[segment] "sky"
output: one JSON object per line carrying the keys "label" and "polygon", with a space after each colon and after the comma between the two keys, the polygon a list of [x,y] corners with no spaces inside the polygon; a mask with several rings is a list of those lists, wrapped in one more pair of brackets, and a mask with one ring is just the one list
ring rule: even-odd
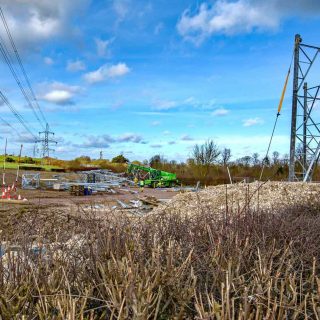
{"label": "sky", "polygon": [[[145,160],[158,153],[170,160],[183,161],[190,157],[194,145],[212,138],[220,148],[230,148],[234,159],[257,152],[262,157],[266,151],[286,74],[291,61],[295,33],[300,33],[305,44],[320,45],[320,0],[220,0],[214,1],[166,0],[1,0],[0,4],[44,118],[36,107],[36,117],[20,90],[2,56],[0,60],[0,90],[22,117],[31,132],[37,137],[47,121],[57,143],[53,156],[64,159],[85,155],[95,158],[103,151],[103,157],[109,159],[121,153],[131,160]],[[24,144],[24,153],[32,155],[34,139],[14,116],[6,104],[0,102],[0,135],[2,140],[8,138],[8,152],[17,153],[20,142]],[[289,152],[289,143],[292,84],[291,78],[272,146],[283,155]],[[23,78],[3,25],[0,20],[0,41],[8,50],[17,75]],[[317,86],[317,71],[310,80]]]}

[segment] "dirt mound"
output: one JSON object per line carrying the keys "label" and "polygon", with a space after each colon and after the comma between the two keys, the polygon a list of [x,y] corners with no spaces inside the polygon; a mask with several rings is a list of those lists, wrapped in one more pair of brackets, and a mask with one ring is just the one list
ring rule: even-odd
{"label": "dirt mound", "polygon": [[191,192],[178,194],[167,204],[153,210],[152,214],[161,213],[164,209],[169,211],[188,215],[200,213],[208,210],[219,213],[225,212],[227,207],[228,212],[243,212],[249,210],[269,210],[273,212],[287,210],[291,208],[300,208],[312,210],[320,210],[320,184],[312,183],[267,182],[268,183],[255,182],[246,184],[221,185],[207,188],[198,192]]}

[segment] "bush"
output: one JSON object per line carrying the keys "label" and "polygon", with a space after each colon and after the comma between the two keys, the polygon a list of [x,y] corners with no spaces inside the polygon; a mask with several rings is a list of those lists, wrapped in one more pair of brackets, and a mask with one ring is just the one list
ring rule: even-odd
{"label": "bush", "polygon": [[72,161],[68,161],[67,166],[68,169],[73,170],[77,170],[82,168],[81,162],[78,160],[70,160]]}
{"label": "bush", "polygon": [[35,164],[36,162],[33,158],[29,157],[27,157],[24,159],[24,163],[31,164]]}
{"label": "bush", "polygon": [[93,319],[317,319],[320,301],[319,264],[320,256],[319,245],[320,215],[318,211],[300,208],[290,208],[285,212],[267,212],[257,211],[212,213],[204,206],[195,210],[195,214],[191,216],[171,213],[169,208],[159,214],[132,217],[111,211],[73,215],[65,212],[27,209],[13,213],[0,220],[1,237],[6,240],[2,249],[14,244],[10,258],[5,253],[0,261],[0,314],[7,319],[19,318],[64,319],[88,318]]}
{"label": "bush", "polygon": [[16,162],[15,159],[14,159],[11,157],[6,157],[6,162],[11,163],[12,163]]}
{"label": "bush", "polygon": [[39,171],[43,171],[44,169],[43,167],[33,166],[24,165],[20,165],[20,170],[26,170]]}
{"label": "bush", "polygon": [[117,155],[119,156],[114,157],[112,160],[113,163],[127,163],[130,161],[122,155]]}
{"label": "bush", "polygon": [[63,168],[51,168],[50,171],[53,172],[65,172],[67,171]]}
{"label": "bush", "polygon": [[76,161],[78,161],[82,163],[89,163],[91,162],[91,158],[88,156],[80,156],[80,157],[73,159]]}

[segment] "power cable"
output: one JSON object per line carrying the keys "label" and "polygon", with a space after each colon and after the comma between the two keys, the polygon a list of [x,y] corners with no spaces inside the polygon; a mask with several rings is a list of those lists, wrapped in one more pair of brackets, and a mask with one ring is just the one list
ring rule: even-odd
{"label": "power cable", "polygon": [[12,74],[22,93],[27,101],[29,106],[32,110],[35,116],[39,122],[42,127],[44,127],[37,114],[26,92],[20,81],[18,76],[15,70],[14,69],[12,64],[7,53],[8,53],[8,51],[4,44],[0,42],[0,50]]}
{"label": "power cable", "polygon": [[5,125],[9,127],[14,131],[15,131],[15,132],[21,139],[21,136],[17,129],[15,128],[8,122],[3,118],[0,116],[0,121],[2,121]]}
{"label": "power cable", "polygon": [[8,100],[4,94],[3,94],[0,89],[0,96],[5,104],[6,104],[14,115],[23,126],[30,135],[36,140],[37,140],[37,138],[26,124],[24,119],[23,118],[19,113],[12,105]]}
{"label": "power cable", "polygon": [[266,154],[263,160],[263,165],[261,171],[259,180],[261,180],[263,175],[264,170],[266,165],[266,161],[268,158],[269,153],[272,142],[277,124],[279,118],[283,103],[284,98],[286,91],[287,86],[289,77],[290,75],[292,65],[294,56],[294,53],[293,53],[288,71],[285,82],[282,92],[275,120],[272,132],[268,146]]}
{"label": "power cable", "polygon": [[[1,6],[0,9],[0,15],[7,34],[14,52],[17,59],[26,82],[31,93],[31,95],[43,120],[46,125],[47,121],[39,105],[33,90],[29,79],[22,63],[22,61],[19,54],[16,46],[7,23],[3,12]],[[39,121],[38,117],[37,118]]]}

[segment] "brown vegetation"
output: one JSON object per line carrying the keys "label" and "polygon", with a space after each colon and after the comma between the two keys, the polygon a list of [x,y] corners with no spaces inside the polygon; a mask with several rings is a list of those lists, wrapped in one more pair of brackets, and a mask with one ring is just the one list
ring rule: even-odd
{"label": "brown vegetation", "polygon": [[193,215],[185,215],[181,212],[171,211],[169,207],[158,213],[147,217],[129,217],[125,214],[107,212],[102,216],[96,216],[93,210],[89,216],[78,212],[77,216],[60,212],[49,212],[23,209],[14,213],[1,215],[0,224],[3,255],[0,268],[0,311],[2,319],[22,318],[53,319],[297,319],[316,318],[320,317],[319,239],[320,217],[318,210],[290,207],[269,213],[253,209],[249,206],[232,211],[223,210],[214,212],[204,205]]}

